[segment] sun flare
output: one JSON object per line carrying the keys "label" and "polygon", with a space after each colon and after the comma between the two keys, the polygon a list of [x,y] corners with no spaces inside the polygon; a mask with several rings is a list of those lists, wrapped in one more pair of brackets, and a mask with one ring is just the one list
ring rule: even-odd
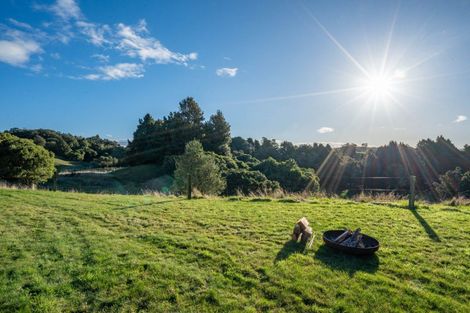
{"label": "sun flare", "polygon": [[376,104],[386,104],[390,102],[389,100],[392,100],[396,94],[400,92],[400,84],[406,77],[406,71],[399,69],[389,72],[393,74],[381,73],[376,74],[372,72],[367,72],[367,74],[359,83],[360,88],[362,95],[366,97],[370,101]]}
{"label": "sun flare", "polygon": [[379,98],[383,98],[389,94],[392,90],[392,86],[393,82],[391,77],[388,77],[384,75],[375,75],[377,76],[372,76],[367,79],[364,84],[364,88],[366,93],[371,96]]}

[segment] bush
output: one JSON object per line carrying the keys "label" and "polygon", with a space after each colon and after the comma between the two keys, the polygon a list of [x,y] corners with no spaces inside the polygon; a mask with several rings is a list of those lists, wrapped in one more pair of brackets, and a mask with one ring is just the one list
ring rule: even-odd
{"label": "bush", "polygon": [[100,156],[99,158],[95,160],[95,163],[100,167],[112,167],[117,165],[118,163],[118,159],[111,156]]}
{"label": "bush", "polygon": [[19,138],[7,133],[2,133],[0,136],[0,177],[8,181],[18,183],[29,185],[44,182],[53,176],[55,170],[54,165],[54,154],[48,151],[44,148],[35,144],[32,140]]}
{"label": "bush", "polygon": [[281,187],[288,192],[315,192],[319,190],[319,179],[312,169],[304,169],[299,167],[295,161],[291,159],[279,162],[272,158],[265,159],[257,165],[253,167],[254,170],[258,170],[265,175],[268,179],[278,181]]}
{"label": "bush", "polygon": [[455,168],[457,169],[447,171],[444,175],[439,175],[439,182],[434,182],[433,186],[435,190],[438,194],[441,199],[448,199],[454,197],[461,196],[470,197],[470,170],[464,173],[460,167]]}
{"label": "bush", "polygon": [[280,188],[280,186],[278,182],[268,180],[265,175],[258,171],[249,171],[245,169],[235,169],[228,172],[226,176],[226,188],[224,192],[225,195],[234,195],[240,192],[244,194],[256,193],[260,192],[265,193],[274,191]]}

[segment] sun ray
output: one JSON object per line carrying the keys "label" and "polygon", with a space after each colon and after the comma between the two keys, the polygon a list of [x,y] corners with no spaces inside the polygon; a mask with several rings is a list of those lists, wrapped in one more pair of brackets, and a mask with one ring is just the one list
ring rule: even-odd
{"label": "sun ray", "polygon": [[360,64],[344,46],[331,34],[328,30],[316,17],[306,6],[303,6],[304,10],[307,12],[317,25],[327,36],[336,46],[347,58],[350,61],[367,77],[369,76],[369,72]]}
{"label": "sun ray", "polygon": [[381,75],[384,75],[386,67],[388,61],[388,57],[390,50],[391,43],[397,18],[399,9],[398,5],[397,8],[394,14],[388,36],[386,45],[383,58],[382,57],[382,62],[380,72]]}
{"label": "sun ray", "polygon": [[358,90],[362,87],[348,87],[350,88],[336,89],[324,91],[313,92],[301,94],[282,96],[262,98],[255,99],[235,102],[229,104],[244,104],[257,103],[266,102],[279,101],[293,99],[309,97],[321,96],[326,95],[331,95],[345,93]]}

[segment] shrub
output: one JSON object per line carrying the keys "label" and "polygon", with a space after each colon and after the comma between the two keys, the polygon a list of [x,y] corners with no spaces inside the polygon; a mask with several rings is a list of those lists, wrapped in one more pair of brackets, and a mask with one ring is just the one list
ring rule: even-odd
{"label": "shrub", "polygon": [[2,133],[0,136],[0,177],[11,182],[16,182],[29,185],[44,182],[53,176],[55,170],[54,165],[54,154],[48,151],[44,148],[35,144],[32,140],[19,138],[7,133]]}
{"label": "shrub", "polygon": [[269,180],[265,175],[258,171],[249,171],[245,169],[236,169],[234,170],[230,170],[226,175],[226,180],[227,184],[225,189],[224,194],[229,195],[233,195],[239,192],[246,194],[264,192],[262,193],[270,192],[274,191],[280,188],[279,183],[274,181]]}
{"label": "shrub", "polygon": [[268,179],[278,181],[281,187],[288,192],[315,192],[319,190],[319,180],[313,169],[306,169],[300,168],[294,160],[290,159],[286,161],[277,161],[273,158],[269,158],[264,160],[257,165],[253,167],[254,170],[258,170],[265,175]]}

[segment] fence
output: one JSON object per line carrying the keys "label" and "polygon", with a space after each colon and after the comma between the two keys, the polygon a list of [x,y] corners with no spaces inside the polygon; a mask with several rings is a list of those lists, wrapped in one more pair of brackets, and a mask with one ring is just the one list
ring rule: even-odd
{"label": "fence", "polygon": [[[411,175],[408,179],[401,177],[351,177],[350,179],[355,180],[359,180],[362,182],[355,184],[357,186],[349,190],[361,191],[361,193],[368,192],[394,192],[407,193],[409,201],[408,205],[410,209],[415,208],[416,186],[416,176]],[[375,182],[374,186],[377,186],[377,182],[384,181],[392,181],[395,180],[406,180],[408,188],[400,187],[383,187],[384,184],[390,186],[393,184],[387,184],[379,183],[381,186],[381,188],[367,188],[366,181],[371,181]]]}

